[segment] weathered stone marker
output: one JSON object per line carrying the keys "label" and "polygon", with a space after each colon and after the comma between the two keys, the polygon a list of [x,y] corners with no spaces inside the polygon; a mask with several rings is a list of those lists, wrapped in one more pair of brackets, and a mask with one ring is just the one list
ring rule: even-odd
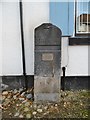
{"label": "weathered stone marker", "polygon": [[35,29],[35,66],[34,71],[35,69],[34,82],[34,99],[36,102],[41,101],[57,101],[59,100],[60,82],[61,76],[60,78],[61,68],[61,30],[57,27],[49,23],[45,23]]}

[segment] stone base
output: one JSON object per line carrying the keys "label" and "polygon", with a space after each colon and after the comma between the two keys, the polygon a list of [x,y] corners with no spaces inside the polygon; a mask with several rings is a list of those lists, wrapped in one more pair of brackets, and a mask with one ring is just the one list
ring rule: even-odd
{"label": "stone base", "polygon": [[59,97],[60,85],[61,81],[60,83],[60,77],[59,79],[56,77],[42,77],[34,76],[34,99],[36,102],[43,101],[53,101],[53,102],[57,101],[55,102],[59,101]]}
{"label": "stone base", "polygon": [[48,102],[46,101],[53,102],[59,102],[60,98],[59,94],[60,95],[59,93],[37,93],[35,94],[34,95],[34,100],[35,102],[39,102],[43,101],[41,102],[45,101]]}

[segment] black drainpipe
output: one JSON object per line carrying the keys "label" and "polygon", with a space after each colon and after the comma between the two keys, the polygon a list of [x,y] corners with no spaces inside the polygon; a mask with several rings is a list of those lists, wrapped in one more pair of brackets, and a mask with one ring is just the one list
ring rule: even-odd
{"label": "black drainpipe", "polygon": [[65,72],[66,68],[64,67],[62,67],[63,75],[61,81],[61,90],[63,90],[64,92],[65,88]]}
{"label": "black drainpipe", "polygon": [[21,33],[21,37],[22,51],[22,57],[23,69],[23,73],[25,81],[25,87],[27,91],[28,88],[28,83],[26,74],[26,70],[25,59],[25,53],[24,40],[24,36],[23,23],[23,10],[22,1],[19,2],[20,12],[20,23]]}

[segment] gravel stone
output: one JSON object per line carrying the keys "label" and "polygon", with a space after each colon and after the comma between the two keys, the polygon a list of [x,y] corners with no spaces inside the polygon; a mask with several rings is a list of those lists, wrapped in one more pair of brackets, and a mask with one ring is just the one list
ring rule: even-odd
{"label": "gravel stone", "polygon": [[35,111],[31,114],[36,115],[38,113]]}
{"label": "gravel stone", "polygon": [[42,113],[42,109],[37,109],[37,112]]}
{"label": "gravel stone", "polygon": [[19,91],[20,92],[24,90],[23,88],[20,88]]}
{"label": "gravel stone", "polygon": [[[1,96],[4,98],[2,99],[4,99],[1,104],[0,108],[3,109],[2,113],[2,117],[3,115],[5,119],[6,117],[10,118],[14,118],[12,117],[19,118],[32,118],[32,119],[36,118],[36,119],[45,117],[50,118],[58,118],[56,117],[61,118],[87,118],[88,116],[88,108],[89,110],[88,101],[87,103],[89,96],[87,92],[88,91],[77,91],[79,92],[75,91],[74,92],[68,91],[64,91],[63,94],[64,94],[64,98],[61,98],[61,101],[56,103],[50,102],[49,101],[38,103],[31,101],[33,100],[27,99],[25,98],[27,97],[22,97],[19,95],[13,93],[13,90],[12,92],[8,91],[7,90],[8,94],[6,95]],[[17,100],[16,97],[14,101],[13,96],[16,96],[17,96]],[[8,97],[9,95],[12,96],[12,98]],[[65,95],[65,92],[66,92],[67,95]],[[2,93],[0,94],[2,95]],[[90,95],[90,92],[89,93]]]}
{"label": "gravel stone", "polygon": [[20,101],[24,101],[26,99],[24,98],[19,98]]}
{"label": "gravel stone", "polygon": [[26,112],[30,110],[28,109],[30,108],[26,107],[24,108],[24,112]]}
{"label": "gravel stone", "polygon": [[30,113],[26,115],[26,118],[31,118],[32,116]]}
{"label": "gravel stone", "polygon": [[22,103],[26,103],[27,101],[28,100],[24,100],[23,102],[22,100]]}
{"label": "gravel stone", "polygon": [[32,94],[26,94],[26,98],[29,99],[33,98],[32,97]]}
{"label": "gravel stone", "polygon": [[19,118],[23,118],[23,117],[22,113],[19,117]]}
{"label": "gravel stone", "polygon": [[55,108],[56,107],[59,105],[55,104]]}
{"label": "gravel stone", "polygon": [[44,109],[47,110],[48,106],[45,106]]}
{"label": "gravel stone", "polygon": [[5,91],[1,94],[5,96],[8,95],[8,91]]}
{"label": "gravel stone", "polygon": [[19,116],[19,112],[15,113],[14,117],[15,117]]}
{"label": "gravel stone", "polygon": [[16,100],[17,96],[15,95],[14,94],[13,99]]}
{"label": "gravel stone", "polygon": [[25,92],[24,92],[20,95],[23,96],[25,95]]}
{"label": "gravel stone", "polygon": [[5,102],[2,104],[5,106],[9,104],[10,103],[10,99],[5,99]]}
{"label": "gravel stone", "polygon": [[31,103],[27,102],[26,101],[25,106],[29,106],[30,104]]}
{"label": "gravel stone", "polygon": [[17,89],[14,89],[13,93],[15,94],[19,91]]}

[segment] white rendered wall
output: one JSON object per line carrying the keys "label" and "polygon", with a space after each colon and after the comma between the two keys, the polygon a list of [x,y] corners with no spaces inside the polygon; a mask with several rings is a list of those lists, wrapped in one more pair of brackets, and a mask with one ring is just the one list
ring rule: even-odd
{"label": "white rendered wall", "polygon": [[[20,20],[19,7],[19,3],[14,1],[15,2],[6,2],[6,0],[3,1],[5,2],[1,2],[0,5],[1,6],[2,4],[2,14],[3,14],[2,16],[0,11],[0,20],[3,19],[3,23],[1,24],[0,25],[2,25],[2,29],[0,32],[2,34],[2,38],[1,40],[0,38],[0,43],[2,42],[2,44],[0,44],[0,48],[1,50],[1,46],[3,48],[2,52],[0,51],[0,74],[3,75],[22,75],[22,54],[20,29]],[[26,67],[26,73],[29,75],[34,75],[34,29],[41,24],[49,21],[49,3],[47,2],[25,2],[24,0],[23,5],[23,18],[24,24],[23,22],[24,28],[24,33],[25,49]],[[1,71],[1,65],[3,69]],[[3,62],[1,63],[1,58]],[[1,52],[2,54],[2,56],[1,56]],[[1,41],[3,40],[3,42]],[[1,38],[1,35],[0,37]]]}
{"label": "white rendered wall", "polygon": [[69,64],[67,70],[67,74],[65,75],[72,76],[87,76],[88,74],[88,46],[70,46],[69,49]]}
{"label": "white rendered wall", "polygon": [[2,74],[2,4],[0,4],[0,77]]}
{"label": "white rendered wall", "polygon": [[[19,4],[14,2],[13,3],[9,2],[4,2],[0,4],[0,75],[22,75],[22,57],[21,40],[20,33],[19,8]],[[45,22],[49,22],[49,3],[44,2],[25,2],[23,3],[23,7],[24,17],[23,15],[24,21],[24,29],[25,47],[26,65],[26,70],[28,75],[34,75],[34,29],[41,24]],[[62,44],[62,67],[65,66],[67,66],[66,75],[69,76],[84,76],[88,75],[88,46],[67,46],[68,44],[68,39],[67,37],[63,37]],[[1,9],[1,4],[2,6],[2,12]],[[2,19],[3,22],[1,22]]]}
{"label": "white rendered wall", "polygon": [[61,67],[67,67],[69,61],[69,57],[68,44],[68,37],[62,37],[61,42],[62,43],[61,46]]}
{"label": "white rendered wall", "polygon": [[73,46],[68,46],[68,49],[67,47],[68,43],[68,39],[67,37],[63,37],[62,40],[62,67],[65,66],[67,66],[66,72],[66,76],[87,76],[88,74],[88,46],[82,45],[78,46],[80,45],[75,46],[77,45]]}
{"label": "white rendered wall", "polygon": [[18,2],[4,2],[0,3],[1,5],[2,3],[2,20],[3,18],[2,27],[2,75],[22,75],[22,64],[21,43],[20,30],[20,26],[19,11],[19,6]]}
{"label": "white rendered wall", "polygon": [[88,46],[88,73],[90,77],[90,46]]}
{"label": "white rendered wall", "polygon": [[34,29],[38,26],[45,22],[49,22],[49,3],[47,2],[25,2],[23,3],[23,7],[24,17],[23,15],[24,21],[24,32],[25,44],[25,48],[26,64],[26,70],[28,75],[34,75]]}

